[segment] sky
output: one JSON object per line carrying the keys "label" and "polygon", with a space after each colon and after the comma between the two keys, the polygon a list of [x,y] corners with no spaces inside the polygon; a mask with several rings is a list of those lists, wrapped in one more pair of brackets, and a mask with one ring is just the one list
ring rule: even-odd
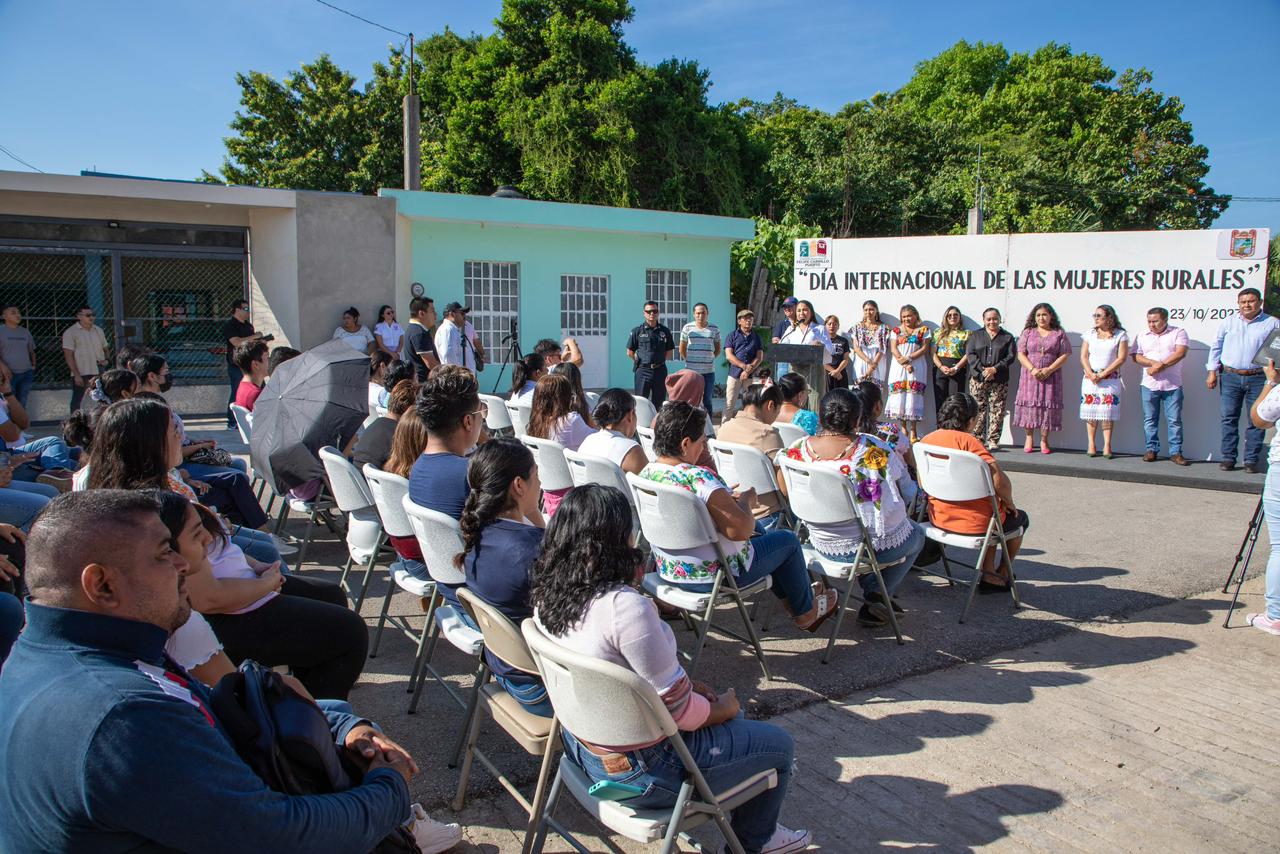
{"label": "sky", "polygon": [[[1280,29],[1280,0],[1251,0],[1223,6],[1181,0],[969,2],[838,2],[830,0],[633,0],[635,15],[624,34],[642,62],[692,58],[711,73],[713,102],[771,98],[777,90],[809,106],[830,110],[906,83],[915,65],[961,40],[1002,43],[1010,51],[1030,51],[1052,40],[1100,56],[1113,70],[1143,66],[1154,72],[1154,88],[1183,101],[1197,141],[1209,148],[1208,185],[1221,194],[1280,198],[1280,116],[1272,97],[1280,66],[1274,36]],[[77,174],[81,169],[187,180],[222,164],[227,126],[239,104],[235,73],[255,70],[281,77],[324,52],[364,84],[374,63],[404,39],[309,0],[135,0],[112,4],[79,0],[0,0],[0,146],[43,172]],[[392,28],[424,37],[447,27],[462,33],[490,33],[501,1],[413,2],[386,0],[332,0],[336,5]],[[1280,226],[1280,203],[1236,201],[1214,227]],[[28,169],[0,151],[0,169]]]}

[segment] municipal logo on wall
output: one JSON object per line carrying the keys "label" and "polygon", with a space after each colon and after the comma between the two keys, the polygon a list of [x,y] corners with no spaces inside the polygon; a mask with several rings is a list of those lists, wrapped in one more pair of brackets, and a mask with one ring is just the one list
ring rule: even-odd
{"label": "municipal logo on wall", "polygon": [[1222,260],[1262,261],[1268,256],[1269,229],[1250,228],[1248,229],[1225,229],[1217,230],[1217,258]]}
{"label": "municipal logo on wall", "polygon": [[825,238],[797,240],[795,248],[795,267],[800,270],[827,269],[831,268],[831,241]]}
{"label": "municipal logo on wall", "polygon": [[1246,230],[1232,230],[1229,253],[1232,257],[1243,258],[1252,258],[1255,253],[1257,232],[1255,228]]}

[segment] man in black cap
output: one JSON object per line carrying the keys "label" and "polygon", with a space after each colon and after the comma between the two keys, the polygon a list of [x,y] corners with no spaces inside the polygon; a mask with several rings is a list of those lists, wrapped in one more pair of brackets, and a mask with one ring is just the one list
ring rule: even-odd
{"label": "man in black cap", "polygon": [[441,364],[456,365],[464,367],[472,372],[476,371],[475,350],[469,338],[465,333],[466,314],[471,310],[455,301],[445,305],[443,317],[435,333],[435,347]]}
{"label": "man in black cap", "polygon": [[772,331],[772,343],[779,343],[791,327],[795,325],[796,319],[796,307],[800,301],[794,296],[789,296],[783,302],[781,308],[784,316],[777,321]]}
{"label": "man in black cap", "polygon": [[649,398],[656,407],[661,407],[666,398],[667,361],[673,358],[675,346],[674,338],[669,328],[659,322],[659,306],[655,301],[649,301],[644,304],[645,322],[631,330],[627,344],[627,355],[632,361],[635,374],[634,393]]}

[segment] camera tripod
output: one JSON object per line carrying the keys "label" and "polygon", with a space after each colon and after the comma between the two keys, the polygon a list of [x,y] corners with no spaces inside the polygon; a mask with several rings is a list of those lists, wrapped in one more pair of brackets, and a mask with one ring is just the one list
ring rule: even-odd
{"label": "camera tripod", "polygon": [[517,329],[517,321],[513,319],[510,326],[510,333],[502,338],[500,343],[506,346],[504,352],[500,369],[496,377],[491,393],[496,395],[504,373],[508,366],[524,359],[519,343]]}
{"label": "camera tripod", "polygon": [[1226,594],[1234,581],[1235,585],[1234,593],[1222,627],[1228,627],[1232,615],[1237,604],[1241,589],[1264,519],[1263,499],[1260,497],[1252,515],[1246,532],[1221,592]]}

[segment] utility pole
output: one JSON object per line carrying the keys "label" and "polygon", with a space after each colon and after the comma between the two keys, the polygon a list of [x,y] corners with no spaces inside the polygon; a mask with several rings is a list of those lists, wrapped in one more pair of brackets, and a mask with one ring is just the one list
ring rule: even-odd
{"label": "utility pole", "polygon": [[983,196],[984,190],[981,179],[981,143],[978,148],[977,172],[975,180],[975,205],[969,210],[967,234],[983,234]]}
{"label": "utility pole", "polygon": [[403,100],[404,189],[416,191],[421,189],[420,149],[420,101],[416,93],[414,77],[414,36],[409,32],[407,57],[408,65],[408,93]]}

